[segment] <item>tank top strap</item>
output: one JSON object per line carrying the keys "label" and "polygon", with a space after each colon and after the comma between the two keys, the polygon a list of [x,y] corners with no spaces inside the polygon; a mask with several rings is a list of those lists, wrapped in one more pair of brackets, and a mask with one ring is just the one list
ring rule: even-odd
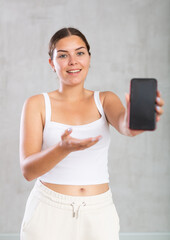
{"label": "tank top strap", "polygon": [[101,103],[99,95],[100,92],[99,91],[95,91],[94,94],[94,99],[97,107],[99,111],[102,116],[105,116],[102,104]]}
{"label": "tank top strap", "polygon": [[49,95],[46,93],[42,93],[44,97],[45,101],[45,121],[46,123],[51,121],[51,105]]}

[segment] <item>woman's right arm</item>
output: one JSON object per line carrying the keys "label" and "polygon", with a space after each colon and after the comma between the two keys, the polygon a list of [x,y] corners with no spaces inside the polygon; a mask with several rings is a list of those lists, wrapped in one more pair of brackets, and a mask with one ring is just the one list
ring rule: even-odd
{"label": "woman's right arm", "polygon": [[66,130],[61,137],[61,142],[52,146],[45,150],[41,150],[42,146],[43,136],[43,126],[42,109],[45,108],[44,104],[43,95],[37,95],[31,97],[25,101],[22,112],[21,116],[20,131],[20,164],[22,172],[26,180],[31,181],[49,171],[58,163],[63,159],[70,153],[74,151],[82,150],[91,146],[98,142],[100,139],[100,135],[95,138],[81,139],[75,139],[70,136],[72,130]]}
{"label": "woman's right arm", "polygon": [[70,153],[64,149],[58,144],[55,145],[45,150],[41,151],[43,136],[43,123],[41,111],[43,107],[43,95],[37,95],[27,99],[24,104],[21,116],[20,133],[20,164],[22,172],[26,180],[30,181],[44,174],[50,170],[60,161]]}

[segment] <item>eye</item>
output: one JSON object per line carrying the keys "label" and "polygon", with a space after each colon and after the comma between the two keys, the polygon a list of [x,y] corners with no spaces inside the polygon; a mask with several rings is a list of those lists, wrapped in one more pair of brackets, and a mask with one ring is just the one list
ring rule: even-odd
{"label": "eye", "polygon": [[58,58],[66,58],[67,56],[67,54],[61,54],[63,55],[59,55]]}
{"label": "eye", "polygon": [[77,52],[77,55],[80,56],[84,55],[86,53],[82,52]]}

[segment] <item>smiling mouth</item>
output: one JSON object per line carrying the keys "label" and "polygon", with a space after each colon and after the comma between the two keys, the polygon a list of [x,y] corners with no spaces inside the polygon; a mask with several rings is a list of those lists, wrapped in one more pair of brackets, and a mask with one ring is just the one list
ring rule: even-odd
{"label": "smiling mouth", "polygon": [[82,70],[80,69],[77,69],[73,70],[68,70],[67,73],[74,74],[74,73],[78,73]]}

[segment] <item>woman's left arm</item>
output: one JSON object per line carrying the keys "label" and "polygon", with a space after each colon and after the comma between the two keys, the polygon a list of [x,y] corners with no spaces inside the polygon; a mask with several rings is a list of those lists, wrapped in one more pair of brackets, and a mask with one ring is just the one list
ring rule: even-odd
{"label": "woman's left arm", "polygon": [[[141,130],[133,130],[129,129],[129,125],[128,106],[130,103],[130,95],[128,94],[126,94],[126,108],[125,108],[117,95],[112,92],[108,91],[107,92],[103,92],[103,108],[107,119],[110,124],[114,127],[122,134],[128,136],[135,136],[145,131]],[[157,90],[156,106],[155,111],[156,109],[156,119],[157,123],[160,119],[160,117],[163,113],[163,111],[162,107],[164,104],[163,98],[162,100],[159,90],[158,92]]]}

